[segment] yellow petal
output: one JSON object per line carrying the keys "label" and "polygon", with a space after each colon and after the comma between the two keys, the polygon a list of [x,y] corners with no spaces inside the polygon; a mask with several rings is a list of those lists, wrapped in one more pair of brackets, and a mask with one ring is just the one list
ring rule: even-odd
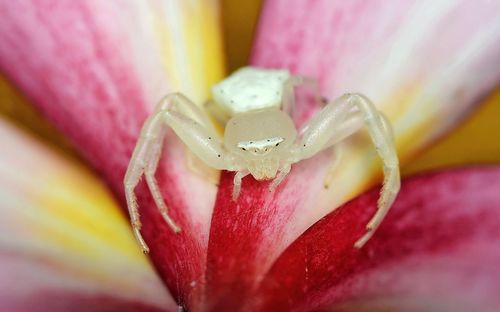
{"label": "yellow petal", "polygon": [[16,89],[12,83],[4,76],[0,73],[0,115],[14,123],[18,126],[29,130],[33,133],[56,146],[69,154],[77,156],[65,138],[43,117],[41,113],[36,110],[20,91]]}
{"label": "yellow petal", "polygon": [[[0,125],[0,284],[3,299],[0,306],[14,311],[42,293],[47,294],[46,307],[50,307],[50,299],[63,297],[63,302],[93,301],[97,298],[106,298],[115,303],[114,307],[120,307],[125,303],[132,303],[153,308],[166,308],[175,309],[176,305],[167,290],[156,275],[146,257],[139,252],[128,223],[114,199],[99,179],[78,164],[51,150],[33,138],[23,133],[2,119]],[[43,304],[39,309],[44,310]]]}
{"label": "yellow petal", "polygon": [[439,142],[406,166],[403,171],[403,174],[408,175],[418,172],[431,170],[439,168],[464,165],[469,164],[477,164],[496,163],[500,162],[500,142],[498,134],[500,134],[500,122],[498,122],[500,114],[500,89],[497,90],[480,103],[478,110],[465,123],[445,137]]}

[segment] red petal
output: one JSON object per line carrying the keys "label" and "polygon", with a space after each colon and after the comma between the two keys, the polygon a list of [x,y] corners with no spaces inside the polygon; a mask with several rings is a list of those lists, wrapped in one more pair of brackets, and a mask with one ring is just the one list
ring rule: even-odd
{"label": "red petal", "polygon": [[355,199],[316,223],[284,252],[266,276],[254,298],[255,311],[308,311],[322,308],[334,311],[377,311],[385,309],[404,311],[498,311],[500,307],[500,248],[500,198],[498,190],[500,183],[500,167],[492,167],[452,171],[408,179],[403,184],[399,197],[376,235],[360,250],[353,248],[353,244],[363,232],[363,226],[375,211],[378,190],[374,190]]}
{"label": "red petal", "polygon": [[[163,96],[174,89],[183,91],[199,103],[207,97],[208,87],[220,78],[222,69],[215,3],[211,2],[189,3],[175,3],[124,1],[51,1],[4,1],[0,3],[1,18],[0,23],[0,68],[64,134],[68,136],[91,164],[104,176],[119,198],[123,200],[123,178],[142,123],[155,103]],[[183,230],[179,235],[173,234],[157,211],[146,188],[142,184],[137,188],[143,225],[143,234],[152,251],[151,256],[160,273],[179,302],[200,302],[210,219],[217,186],[186,169],[185,147],[176,140],[168,140],[168,153],[159,169],[157,177],[173,217]]]}
{"label": "red petal", "polygon": [[[500,50],[500,21],[498,17],[498,3],[487,2],[453,1],[436,3],[432,1],[400,1],[394,4],[388,4],[382,1],[339,1],[321,0],[311,3],[304,1],[270,0],[265,3],[253,52],[252,63],[259,66],[291,69],[294,73],[308,75],[319,79],[324,95],[333,98],[345,92],[361,92],[367,94],[392,121],[399,155],[402,165],[455,125],[470,111],[477,99],[497,84],[500,74],[500,68],[497,61]],[[329,190],[323,189],[323,182],[332,161],[331,156],[325,153],[293,166],[292,171],[283,185],[273,195],[267,192],[267,183],[257,183],[251,177],[244,179],[241,194],[236,204],[231,201],[232,173],[223,173],[213,216],[208,251],[207,288],[214,307],[237,308],[259,283],[282,251],[314,223],[348,200],[360,194],[378,181],[381,168],[371,143],[356,139],[342,144],[342,155]],[[311,106],[304,109],[304,115],[311,114]],[[361,230],[365,220],[359,220],[357,225]]]}
{"label": "red petal", "polygon": [[268,192],[268,182],[259,182],[250,177],[243,180],[242,191],[236,203],[232,201],[231,196],[233,185],[233,173],[222,173],[219,191],[212,220],[208,252],[206,277],[207,283],[207,299],[213,303],[215,310],[232,310],[241,305],[239,301],[246,297],[250,296],[253,287],[258,283],[265,273],[267,267],[283,251],[277,246],[290,244],[293,240],[284,228],[290,221],[298,205],[306,206],[307,202],[312,201],[315,193],[306,191],[311,187],[317,186],[322,183],[321,172],[318,168],[324,167],[326,162],[325,155],[321,155],[313,160],[297,165],[282,186],[272,193]]}

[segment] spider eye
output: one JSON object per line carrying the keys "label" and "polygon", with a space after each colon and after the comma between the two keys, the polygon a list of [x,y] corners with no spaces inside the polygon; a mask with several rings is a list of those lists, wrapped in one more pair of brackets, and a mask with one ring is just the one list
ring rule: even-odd
{"label": "spider eye", "polygon": [[246,148],[242,148],[243,151],[246,151]]}

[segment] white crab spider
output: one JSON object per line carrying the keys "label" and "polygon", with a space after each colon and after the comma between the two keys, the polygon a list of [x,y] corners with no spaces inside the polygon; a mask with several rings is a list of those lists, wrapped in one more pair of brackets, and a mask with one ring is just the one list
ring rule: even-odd
{"label": "white crab spider", "polygon": [[126,197],[134,233],[145,253],[149,250],[140,233],[141,225],[134,190],[143,173],[154,200],[162,216],[173,231],[180,232],[179,226],[171,219],[154,176],[161,154],[165,131],[170,127],[190,149],[198,157],[208,165],[219,170],[235,171],[233,197],[235,201],[240,191],[242,178],[250,174],[257,180],[272,180],[269,189],[274,190],[283,180],[290,171],[292,164],[311,157],[343,140],[365,125],[384,165],[384,181],[378,204],[378,210],[367,225],[367,233],[354,244],[359,248],[368,241],[387,213],[400,188],[400,180],[398,160],[393,141],[391,125],[381,112],[377,110],[367,97],[356,93],[346,94],[330,102],[303,127],[298,132],[290,116],[294,106],[294,87],[301,85],[313,87],[319,100],[319,93],[316,81],[302,76],[292,76],[285,70],[267,70],[245,66],[212,88],[213,97],[219,111],[230,118],[226,123],[223,138],[219,136],[208,116],[181,93],[172,93],[163,98],[144,125],[124,179]]}

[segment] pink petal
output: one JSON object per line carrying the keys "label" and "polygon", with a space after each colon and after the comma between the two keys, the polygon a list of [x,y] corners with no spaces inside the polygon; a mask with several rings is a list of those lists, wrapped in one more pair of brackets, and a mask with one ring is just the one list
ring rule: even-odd
{"label": "pink petal", "polygon": [[[500,76],[500,37],[499,2],[448,1],[436,3],[432,1],[401,1],[389,4],[382,1],[299,1],[269,0],[264,7],[253,52],[252,64],[265,67],[288,68],[295,73],[318,78],[324,95],[333,98],[345,92],[362,92],[369,96],[392,121],[400,160],[404,164],[432,142],[456,125],[472,108],[478,99],[498,84]],[[210,299],[216,307],[231,307],[226,298],[232,298],[235,303],[252,293],[283,250],[319,219],[379,181],[381,166],[371,143],[362,134],[342,145],[342,159],[334,171],[331,187],[324,190],[323,182],[332,162],[332,154],[328,152],[294,166],[287,180],[273,195],[267,191],[268,183],[257,183],[250,177],[244,179],[242,193],[236,204],[231,201],[232,173],[223,173],[213,217],[209,245],[207,280]],[[301,103],[301,123],[317,109]]]}
{"label": "pink petal", "polygon": [[[209,86],[221,79],[223,67],[217,17],[217,3],[207,1],[198,3],[151,1],[88,1],[5,1],[0,4],[2,15],[0,22],[0,68],[33,102],[50,120],[64,132],[111,186],[116,194],[123,200],[123,177],[143,121],[162,96],[171,91],[182,91],[199,104],[208,97]],[[177,236],[165,225],[144,186],[140,185],[137,190],[144,224],[143,233],[152,250],[151,257],[177,299],[181,302],[200,302],[210,219],[216,190],[214,183],[188,170],[186,165],[185,148],[176,140],[169,138],[168,151],[157,176],[173,218],[181,225],[183,232]]]}
{"label": "pink petal", "polygon": [[138,250],[127,221],[120,212],[120,208],[101,182],[78,163],[64,157],[0,119],[0,311],[150,311],[177,311],[177,305],[143,254]]}
{"label": "pink petal", "polygon": [[322,308],[333,311],[383,311],[496,311],[500,310],[500,270],[498,266],[500,259],[500,197],[497,189],[500,184],[500,167],[481,168],[456,170],[412,178],[403,182],[402,191],[393,208],[375,236],[360,250],[353,248],[353,244],[363,231],[363,225],[375,211],[378,189],[368,192],[343,206],[319,221],[294,242],[279,258],[266,276],[254,298],[254,309],[260,311],[310,311]]}

